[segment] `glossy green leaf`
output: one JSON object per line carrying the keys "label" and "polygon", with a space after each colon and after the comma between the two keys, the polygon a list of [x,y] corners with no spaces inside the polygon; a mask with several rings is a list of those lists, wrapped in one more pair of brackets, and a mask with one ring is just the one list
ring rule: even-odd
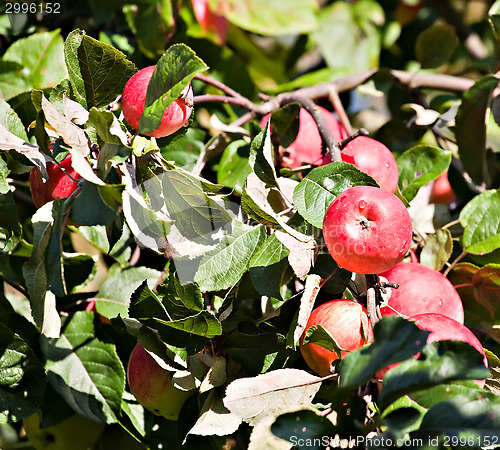
{"label": "glossy green leaf", "polygon": [[121,401],[125,386],[125,370],[116,352],[115,346],[103,332],[96,325],[93,312],[82,311],[64,318],[61,336],[57,339],[43,339],[41,344],[44,355],[47,359],[46,366],[48,380],[53,388],[58,392],[75,411],[91,420],[110,423],[117,422],[121,406]]}
{"label": "glossy green leaf", "polygon": [[236,284],[243,274],[248,268],[250,261],[256,250],[264,239],[265,233],[265,228],[261,226],[252,227],[248,227],[235,220],[233,223],[233,228],[232,233],[224,236],[221,242],[212,250],[204,255],[201,260],[200,265],[193,280],[200,285],[201,290],[214,291],[228,288]]}
{"label": "glossy green leaf", "polygon": [[391,364],[402,361],[415,355],[424,346],[429,332],[421,330],[413,323],[396,316],[385,316],[373,328],[374,338],[373,343],[344,357],[341,367],[339,388],[353,389],[368,381],[377,371]]}
{"label": "glossy green leaf", "polygon": [[489,190],[475,197],[464,207],[459,216],[460,222],[464,228],[462,239],[462,244],[465,250],[469,253],[481,255],[493,252],[500,247],[500,190]]}
{"label": "glossy green leaf", "polygon": [[415,46],[415,52],[418,60],[423,68],[434,68],[448,62],[453,54],[458,44],[458,39],[453,26],[445,24],[437,24],[425,29],[419,34]]}
{"label": "glossy green leaf", "polygon": [[483,357],[477,350],[467,343],[454,341],[441,341],[428,344],[422,349],[422,354],[418,359],[412,358],[402,362],[397,366],[389,370],[384,376],[383,385],[379,400],[380,407],[384,409],[399,397],[410,392],[419,390],[454,380],[473,379],[485,379],[488,375],[488,369],[484,366]]}
{"label": "glossy green leaf", "polygon": [[[3,56],[3,60],[17,63],[21,65],[24,69],[20,78],[25,80],[31,88],[40,89],[51,87],[55,87],[63,78],[67,77],[67,70],[64,62],[63,41],[59,28],[55,30],[33,34],[25,38],[18,40],[10,45]],[[23,81],[20,82],[22,87]]]}
{"label": "glossy green leaf", "polygon": [[263,130],[251,142],[249,162],[254,172],[260,180],[269,186],[278,187],[277,177],[274,165],[274,158],[273,149],[271,141],[270,128],[270,123],[269,120]]}
{"label": "glossy green leaf", "polygon": [[327,209],[334,199],[345,190],[353,186],[363,185],[378,186],[376,182],[368,175],[357,169],[354,165],[344,162],[337,162],[313,169],[297,186],[294,191],[293,198],[298,211],[307,221],[318,228],[322,228],[323,219]]}
{"label": "glossy green leaf", "polygon": [[267,237],[260,247],[256,251],[249,264],[251,280],[254,286],[261,295],[265,295],[269,297],[281,298],[280,288],[284,281],[285,272],[289,265],[287,259],[290,252],[276,237],[276,235],[272,235]]}
{"label": "glossy green leaf", "polygon": [[83,30],[75,29],[67,37],[64,46],[64,54],[73,91],[77,101],[87,108],[104,106],[114,101],[117,95],[121,94],[123,88],[128,80],[136,71],[134,64],[126,59],[124,54],[113,47],[87,36]]}
{"label": "glossy green leaf", "polygon": [[399,185],[401,192],[406,199],[410,201],[414,198],[420,188],[438,177],[444,171],[448,168],[451,162],[451,152],[427,145],[418,145],[405,151],[397,158],[397,162],[399,174]]}
{"label": "glossy green leaf", "polygon": [[254,33],[271,36],[274,36],[308,32],[314,29],[317,23],[316,18],[317,4],[311,0],[272,0],[271,2],[263,0],[248,0],[244,2],[236,0],[210,0],[210,7],[212,11],[216,11],[225,17],[231,22],[239,27]]}
{"label": "glossy green leaf", "polygon": [[474,182],[480,184],[484,181],[489,182],[486,177],[487,170],[486,165],[486,113],[488,109],[492,92],[498,83],[498,79],[492,75],[486,75],[480,79],[469,89],[463,93],[461,105],[457,111],[455,133],[457,141],[459,156],[463,166]]}
{"label": "glossy green leaf", "polygon": [[161,123],[163,114],[170,104],[174,102],[180,96],[182,92],[189,84],[196,74],[200,73],[208,69],[208,66],[196,55],[192,49],[183,44],[175,44],[168,48],[157,63],[151,79],[148,86],[144,111],[141,116],[139,123],[139,131],[144,134],[149,134],[158,128]]}
{"label": "glossy green leaf", "polygon": [[242,193],[244,184],[247,177],[252,171],[249,161],[249,145],[243,140],[238,140],[230,143],[225,150],[220,161],[217,172],[217,182],[233,189],[236,193],[240,194]]}

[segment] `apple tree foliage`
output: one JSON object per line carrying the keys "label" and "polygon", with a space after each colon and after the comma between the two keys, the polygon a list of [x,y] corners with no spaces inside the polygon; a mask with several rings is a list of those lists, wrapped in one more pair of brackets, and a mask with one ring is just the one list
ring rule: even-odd
{"label": "apple tree foliage", "polygon": [[[23,447],[22,420],[41,410],[46,424],[55,425],[73,412],[107,426],[95,449],[226,448],[320,448],[354,440],[354,447],[418,446],[428,448],[500,446],[500,241],[500,106],[497,69],[500,56],[500,1],[399,0],[318,1],[308,0],[212,0],[60,1],[56,12],[39,1],[36,13],[12,13],[6,3],[0,17],[0,334],[0,445],[4,450]],[[479,337],[487,353],[489,370],[484,368],[480,354],[462,342],[423,344],[428,334],[400,317],[385,317],[374,326],[374,343],[343,358],[332,377],[320,378],[309,370],[298,352],[298,341],[313,305],[344,295],[367,301],[353,286],[352,275],[338,267],[322,245],[321,222],[327,207],[336,196],[352,185],[377,185],[372,178],[343,161],[296,171],[281,167],[275,151],[278,138],[285,147],[297,136],[297,109],[315,102],[333,110],[350,132],[363,128],[394,151],[400,171],[398,195],[409,206],[414,226],[413,256],[447,275],[462,296],[467,326]],[[127,359],[136,342],[142,343],[181,386],[197,390],[184,405],[178,421],[168,421],[145,410],[129,392],[126,380]],[[69,153],[83,182],[73,196],[34,209],[29,190],[29,172]],[[138,69],[157,63],[138,133],[120,117],[120,94],[126,82]],[[171,136],[155,140],[140,135],[157,126],[163,111],[191,81],[196,103],[188,126]],[[429,203],[430,183],[446,170],[457,199],[447,205]],[[329,333],[319,328],[307,339],[331,349],[338,348]],[[402,363],[388,374],[380,390],[374,382],[375,372],[398,361]],[[336,145],[327,131],[322,134],[325,152]],[[209,16],[195,15],[195,6],[209,6]],[[487,378],[483,390],[473,380]],[[261,118],[272,112],[272,126]]]}

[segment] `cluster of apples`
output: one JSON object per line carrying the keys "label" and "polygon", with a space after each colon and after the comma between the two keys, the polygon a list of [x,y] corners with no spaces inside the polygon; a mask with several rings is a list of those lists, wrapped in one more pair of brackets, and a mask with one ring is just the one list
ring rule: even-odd
{"label": "cluster of apples", "polygon": [[[484,350],[479,340],[464,324],[464,311],[461,299],[455,288],[442,273],[418,262],[402,262],[410,247],[412,240],[412,222],[404,203],[394,194],[398,180],[397,166],[391,151],[381,143],[367,137],[356,137],[342,149],[342,159],[353,164],[359,169],[373,177],[380,187],[356,186],[349,188],[335,198],[327,210],[323,222],[323,236],[328,251],[340,267],[358,274],[375,274],[400,287],[390,289],[391,295],[380,311],[382,316],[397,314],[415,322],[418,327],[430,332],[426,343],[444,340],[456,340],[468,343],[483,355],[485,367],[487,363]],[[365,307],[357,301],[348,299],[335,299],[319,305],[311,313],[300,341],[300,350],[305,361],[312,370],[323,377],[331,374],[335,363],[349,352],[356,350],[373,341],[372,327]],[[321,139],[315,128],[308,124],[312,129],[298,134],[297,139],[291,146],[292,150],[300,149],[300,156],[287,156],[285,163],[298,168],[302,162],[317,164],[321,153]],[[308,328],[319,325],[328,331],[342,350],[340,354],[313,343],[303,343]],[[344,132],[332,114],[325,111],[325,119],[336,139],[345,139]],[[304,142],[297,142],[303,135],[308,135],[309,146]],[[300,118],[301,124],[310,121],[306,115]],[[321,159],[320,165],[330,162],[329,157]],[[376,374],[381,380],[387,369]],[[311,151],[312,142],[316,142],[315,152]],[[304,156],[309,148],[309,160]],[[478,380],[478,384],[484,385],[484,380]]]}

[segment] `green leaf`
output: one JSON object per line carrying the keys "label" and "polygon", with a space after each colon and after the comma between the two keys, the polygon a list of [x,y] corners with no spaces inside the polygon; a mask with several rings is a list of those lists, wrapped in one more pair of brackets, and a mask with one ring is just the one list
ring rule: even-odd
{"label": "green leaf", "polygon": [[264,0],[248,0],[244,2],[236,0],[210,0],[210,10],[215,11],[227,18],[230,22],[245,30],[264,35],[272,36],[307,33],[315,29],[317,24],[316,17],[318,6],[313,0],[271,0],[271,2]]}
{"label": "green leaf", "polygon": [[327,209],[335,198],[342,192],[351,187],[361,185],[378,186],[378,184],[368,175],[357,169],[354,165],[344,162],[336,162],[313,169],[296,187],[293,194],[293,199],[299,213],[310,223],[318,228],[322,228],[323,219]]}
{"label": "green leaf", "polygon": [[23,65],[10,61],[0,60],[0,96],[5,100],[9,100],[31,89],[32,85],[26,77],[20,77],[19,74],[23,69]]}
{"label": "green leaf", "polygon": [[[40,208],[32,217],[33,227],[33,250],[29,260],[23,264],[23,272],[29,296],[33,319],[41,333],[49,337],[58,337],[61,324],[53,293],[48,291],[49,285],[49,279],[55,272],[56,278],[52,278],[56,283],[63,282],[62,277],[57,276],[58,271],[61,267],[60,257],[54,259],[54,250],[59,246],[53,235],[61,236],[60,228],[54,233],[55,225],[57,216],[61,217],[60,210],[61,201],[48,203]],[[51,260],[46,261],[45,254],[48,248]]]}
{"label": "green leaf", "polygon": [[490,8],[489,12],[488,10],[488,15],[489,23],[491,27],[497,42],[500,41],[500,1],[496,0]]}
{"label": "green leaf", "polygon": [[451,162],[451,152],[443,150],[439,148],[426,145],[417,145],[405,151],[397,158],[397,162],[399,174],[399,184],[401,192],[406,199],[410,201],[414,198],[420,188],[438,177],[444,171],[448,168]]}
{"label": "green leaf", "polygon": [[318,14],[319,26],[310,34],[310,38],[320,52],[329,68],[337,71],[335,79],[342,75],[356,74],[365,72],[379,65],[379,60],[381,45],[381,40],[378,25],[383,25],[385,18],[384,11],[377,1],[368,0],[351,3],[345,2],[334,2],[321,8]]}
{"label": "green leaf", "polygon": [[498,441],[500,425],[500,402],[498,397],[483,394],[484,391],[475,390],[474,395],[467,396],[463,395],[456,395],[439,403],[430,409],[424,417],[416,435],[439,436],[439,442],[452,444],[456,442],[461,447],[466,446],[470,448],[483,448],[492,444],[498,445]]}
{"label": "green leaf", "polygon": [[486,161],[486,113],[490,104],[490,100],[493,90],[498,85],[498,78],[492,75],[486,75],[480,79],[469,89],[463,93],[461,104],[457,112],[456,119],[455,133],[457,141],[459,156],[462,163],[467,172],[475,183],[480,184],[484,181],[489,182],[486,176],[487,172]]}
{"label": "green leaf", "polygon": [[115,266],[115,270],[111,271],[99,290],[96,297],[96,308],[99,313],[106,317],[111,318],[120,315],[123,317],[128,317],[128,308],[131,297],[135,290],[146,280],[151,288],[155,286],[162,273],[152,268],[144,267],[133,267],[123,270],[120,269]]}
{"label": "green leaf", "polygon": [[148,285],[145,279],[138,288],[133,293],[130,299],[129,310],[129,317],[139,319],[137,320],[152,318],[157,318],[165,320],[169,320],[170,318],[166,310],[161,301],[161,298],[154,292],[151,289]]}
{"label": "green leaf", "polygon": [[155,60],[163,53],[168,39],[175,29],[175,22],[172,0],[138,0],[131,4],[127,4],[123,5],[123,11],[129,27],[134,34],[141,52],[145,54],[147,58]]}
{"label": "green leaf", "polygon": [[242,365],[249,373],[254,375],[285,367],[285,365],[290,363],[297,357],[297,353],[286,348],[286,340],[284,336],[278,333],[273,333],[269,332],[256,334],[250,334],[237,331],[228,336],[224,341],[224,348],[232,360]]}
{"label": "green leaf", "polygon": [[79,103],[89,110],[93,107],[99,107],[109,104],[121,93],[127,81],[136,71],[134,64],[126,59],[125,55],[113,47],[87,36],[83,30],[76,29],[71,32],[66,39],[64,46],[64,54],[74,95]]}
{"label": "green leaf", "polygon": [[459,216],[460,222],[464,228],[462,239],[462,244],[464,248],[468,253],[480,255],[490,253],[499,248],[500,248],[500,190],[489,190],[475,197],[464,207]]}
{"label": "green leaf", "polygon": [[396,316],[385,316],[373,328],[374,342],[366,347],[346,355],[341,364],[340,388],[353,389],[368,381],[377,371],[386,367],[391,364],[402,361],[415,355],[424,346],[429,332],[421,330],[413,323]]}
{"label": "green leaf", "polygon": [[161,123],[162,117],[169,105],[175,101],[189,84],[196,74],[200,73],[208,69],[207,65],[187,46],[183,44],[174,44],[167,49],[158,62],[149,83],[145,103],[145,107],[140,119],[139,126],[140,133],[149,134],[158,128]]}
{"label": "green leaf", "polygon": [[303,344],[307,344],[312,343],[316,345],[320,346],[328,350],[337,354],[338,358],[341,358],[341,351],[346,350],[339,346],[331,334],[321,325],[313,325],[307,329],[304,339]]}
{"label": "green leaf", "polygon": [[243,274],[248,268],[250,261],[256,250],[264,239],[265,233],[265,228],[261,225],[254,227],[247,226],[234,219],[232,233],[223,237],[220,243],[212,250],[205,254],[202,258],[194,279],[202,291],[214,291],[228,288],[236,284]]}
{"label": "green leaf", "polygon": [[238,140],[230,143],[224,151],[218,166],[217,175],[217,182],[233,189],[236,193],[240,194],[242,193],[244,184],[247,177],[252,171],[249,161],[249,148],[248,143],[243,140]]}
{"label": "green leaf", "polygon": [[4,100],[0,98],[0,122],[8,131],[21,139],[25,141],[29,140],[27,136],[26,131],[22,122],[16,112],[12,108],[9,103]]}
{"label": "green leaf", "polygon": [[119,206],[115,204],[115,209],[111,209],[103,200],[103,196],[101,195],[101,191],[105,193],[110,190],[109,197],[113,196],[112,191],[116,188],[120,191],[124,188],[117,185],[111,185],[99,186],[85,180],[82,183],[82,188],[80,194],[76,197],[71,210],[71,219],[76,224],[87,226],[102,225],[106,226],[111,224],[117,215]]}
{"label": "green leaf", "polygon": [[63,46],[63,40],[60,34],[60,29],[53,30],[55,31],[35,33],[25,38],[16,41],[10,45],[3,56],[3,60],[17,63],[21,65],[24,69],[21,76],[29,83],[32,88],[39,89],[54,87],[64,78],[68,76],[64,61]]}
{"label": "green leaf", "polygon": [[384,375],[383,386],[379,398],[380,407],[384,409],[399,397],[408,393],[455,380],[478,379],[485,379],[490,371],[484,366],[483,356],[469,344],[457,341],[440,341],[427,344],[423,347],[422,353],[418,359],[412,358],[402,362],[397,366],[391,369]]}
{"label": "green leaf", "polygon": [[212,312],[204,310],[196,314],[181,319],[170,321],[166,321],[156,318],[152,319],[157,323],[178,330],[183,331],[191,335],[200,336],[208,339],[222,335],[222,325]]}
{"label": "green leaf", "polygon": [[41,405],[46,383],[46,378],[43,366],[34,353],[22,338],[16,334],[6,325],[0,323],[0,424],[9,421],[16,421],[27,417],[34,413]]}
{"label": "green leaf", "polygon": [[267,297],[281,298],[280,288],[284,281],[285,272],[289,266],[287,258],[290,252],[277,238],[274,234],[265,239],[260,247],[255,252],[249,264],[251,281],[259,294],[269,296]]}
{"label": "green leaf", "polygon": [[424,30],[418,35],[415,46],[415,50],[416,56],[422,67],[425,69],[438,67],[448,62],[452,56],[458,44],[458,39],[455,33],[455,27],[445,24],[436,24]]}
{"label": "green leaf", "polygon": [[[4,160],[0,157],[0,210],[3,214],[0,214],[0,227],[12,232],[19,234],[21,229],[15,200],[10,186],[7,179],[9,172],[7,165]],[[2,251],[8,251],[5,247]]]}
{"label": "green leaf", "polygon": [[482,267],[478,267],[470,263],[461,263],[456,265],[450,275],[450,279],[455,286],[463,301],[466,309],[470,310],[490,323],[499,323],[500,319],[500,312],[498,308],[498,299],[500,295],[500,264],[487,264]]}
{"label": "green leaf", "polygon": [[125,386],[125,371],[116,351],[115,346],[105,334],[98,328],[99,324],[92,312],[80,311],[71,316],[65,317],[63,321],[61,337],[57,339],[42,339],[41,344],[43,352],[47,360],[46,365],[47,377],[51,385],[66,401],[75,411],[91,420],[108,423],[117,422],[121,406],[121,401]]}
{"label": "green leaf", "polygon": [[452,236],[449,229],[438,228],[434,234],[428,234],[420,255],[420,262],[425,265],[439,271],[441,271],[452,255],[453,245]]}
{"label": "green leaf", "polygon": [[268,121],[262,131],[258,133],[251,143],[249,162],[254,172],[262,182],[271,187],[278,187],[278,183],[274,166],[274,157],[270,134],[270,122]]}
{"label": "green leaf", "polygon": [[335,441],[334,436],[338,436],[337,429],[329,418],[312,411],[303,410],[286,414],[280,415],[272,425],[271,428],[272,433],[278,437],[287,441],[295,441],[291,443],[306,443],[309,450],[323,450],[328,441],[329,436],[333,442],[343,443],[339,447],[347,446],[349,440],[337,438]]}

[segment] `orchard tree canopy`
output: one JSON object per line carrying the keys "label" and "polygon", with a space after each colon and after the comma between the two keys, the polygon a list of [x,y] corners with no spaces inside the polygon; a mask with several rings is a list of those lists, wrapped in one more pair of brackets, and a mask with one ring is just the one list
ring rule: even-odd
{"label": "orchard tree canopy", "polygon": [[[56,0],[12,0],[0,5],[0,426],[0,449],[197,449],[386,448],[492,448],[500,446],[500,82],[500,1],[488,0]],[[173,132],[155,134],[176,106],[186,114]],[[333,299],[349,306],[322,315],[310,313]],[[128,80],[152,65],[149,75],[122,96]],[[146,348],[139,367],[127,367],[136,344]],[[376,190],[397,203],[398,212],[368,194]],[[126,101],[139,119],[134,126],[122,112]],[[363,270],[367,254],[381,270]],[[139,375],[139,393],[128,381],[131,374]],[[333,207],[341,202],[347,210],[345,218]],[[395,264],[403,264],[403,276],[395,276]],[[352,201],[353,186],[363,199]]]}

